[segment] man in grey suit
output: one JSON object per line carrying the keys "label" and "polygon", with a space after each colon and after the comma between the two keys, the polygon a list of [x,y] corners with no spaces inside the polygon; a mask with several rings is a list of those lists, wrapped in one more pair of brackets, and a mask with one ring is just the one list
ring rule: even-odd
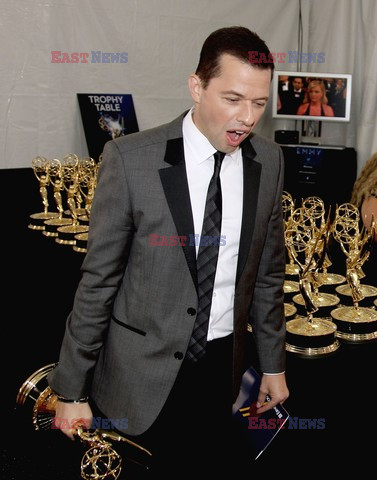
{"label": "man in grey suit", "polygon": [[[91,212],[88,248],[82,267],[82,277],[67,324],[58,364],[48,377],[51,388],[60,396],[55,415],[64,420],[61,430],[70,438],[74,436],[73,418],[91,419],[95,408],[108,418],[124,420],[115,424],[124,434],[150,448],[164,470],[176,473],[173,463],[195,470],[200,465],[212,473],[238,460],[232,448],[231,406],[238,394],[242,375],[247,366],[251,324],[262,377],[258,401],[260,413],[289,397],[285,379],[285,325],[283,301],[285,258],[282,211],[283,159],[278,145],[251,132],[266,109],[274,63],[249,63],[249,51],[260,52],[268,59],[269,49],[256,34],[243,27],[229,27],[212,32],[203,45],[196,73],[189,76],[189,87],[194,107],[170,123],[153,129],[119,138],[106,144]],[[200,358],[193,357],[191,345],[199,305],[197,257],[200,245],[208,242],[219,247],[215,280],[211,291],[209,323],[205,326],[206,337]],[[217,151],[224,153],[220,175],[222,203],[221,237],[215,239],[201,236],[208,186],[214,170],[214,155]]]}

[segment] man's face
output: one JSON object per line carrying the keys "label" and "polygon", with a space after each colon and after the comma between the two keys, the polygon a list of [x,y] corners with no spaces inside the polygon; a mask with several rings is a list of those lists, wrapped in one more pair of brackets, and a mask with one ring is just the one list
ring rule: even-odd
{"label": "man's face", "polygon": [[293,86],[295,90],[299,90],[302,89],[303,85],[302,79],[300,78],[295,78],[293,81]]}
{"label": "man's face", "polygon": [[235,150],[257,124],[264,113],[268,101],[271,79],[271,70],[255,68],[248,63],[244,63],[235,57],[224,53],[220,60],[221,71],[219,76],[211,79],[205,89],[202,85],[200,79],[197,75],[191,75],[189,81],[190,91],[196,106],[193,115],[193,120],[198,129],[203,133],[215,149],[228,153]]}

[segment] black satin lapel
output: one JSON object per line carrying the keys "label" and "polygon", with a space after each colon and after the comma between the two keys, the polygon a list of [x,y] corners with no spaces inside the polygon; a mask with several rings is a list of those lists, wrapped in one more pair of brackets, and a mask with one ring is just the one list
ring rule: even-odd
{"label": "black satin lapel", "polygon": [[236,280],[236,286],[243,271],[250,248],[253,233],[255,226],[255,222],[259,189],[261,170],[261,164],[253,160],[256,154],[254,149],[248,139],[242,144],[243,166],[243,206],[242,223],[240,241]]}
{"label": "black satin lapel", "polygon": [[183,138],[178,138],[168,141],[164,160],[171,166],[159,170],[160,177],[170,211],[172,215],[179,236],[187,237],[186,245],[182,246],[195,286],[197,286],[196,254],[195,245],[190,246],[189,236],[194,233],[193,217],[192,212],[184,157]]}

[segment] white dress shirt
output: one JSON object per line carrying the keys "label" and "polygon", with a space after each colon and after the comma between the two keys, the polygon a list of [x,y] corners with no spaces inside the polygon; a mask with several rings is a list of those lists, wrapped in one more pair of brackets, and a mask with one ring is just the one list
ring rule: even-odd
{"label": "white dress shirt", "polygon": [[[221,167],[220,176],[222,192],[222,218],[221,235],[223,240],[220,244],[214,287],[207,340],[211,340],[223,337],[233,332],[233,312],[236,274],[242,218],[243,200],[243,164],[241,148],[237,148],[234,152],[225,156]],[[188,182],[194,225],[194,234],[201,235],[208,186],[214,171],[214,154],[216,150],[194,124],[191,109],[183,121],[183,127],[184,149]],[[199,242],[197,242],[196,252],[198,255]]]}

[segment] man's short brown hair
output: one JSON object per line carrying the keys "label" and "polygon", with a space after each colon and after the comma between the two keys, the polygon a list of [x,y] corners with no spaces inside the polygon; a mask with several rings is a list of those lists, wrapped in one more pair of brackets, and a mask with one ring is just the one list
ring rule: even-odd
{"label": "man's short brown hair", "polygon": [[[237,26],[226,27],[216,30],[208,36],[203,45],[201,51],[198,65],[195,73],[198,75],[201,80],[203,87],[206,88],[211,78],[216,77],[220,75],[220,62],[222,54],[228,54],[233,56],[246,63],[249,63],[249,52],[257,52],[266,59],[270,58],[270,51],[265,42],[254,32],[245,27]],[[261,62],[252,64],[253,67],[263,69],[271,69],[271,77],[274,70],[274,62]]]}

